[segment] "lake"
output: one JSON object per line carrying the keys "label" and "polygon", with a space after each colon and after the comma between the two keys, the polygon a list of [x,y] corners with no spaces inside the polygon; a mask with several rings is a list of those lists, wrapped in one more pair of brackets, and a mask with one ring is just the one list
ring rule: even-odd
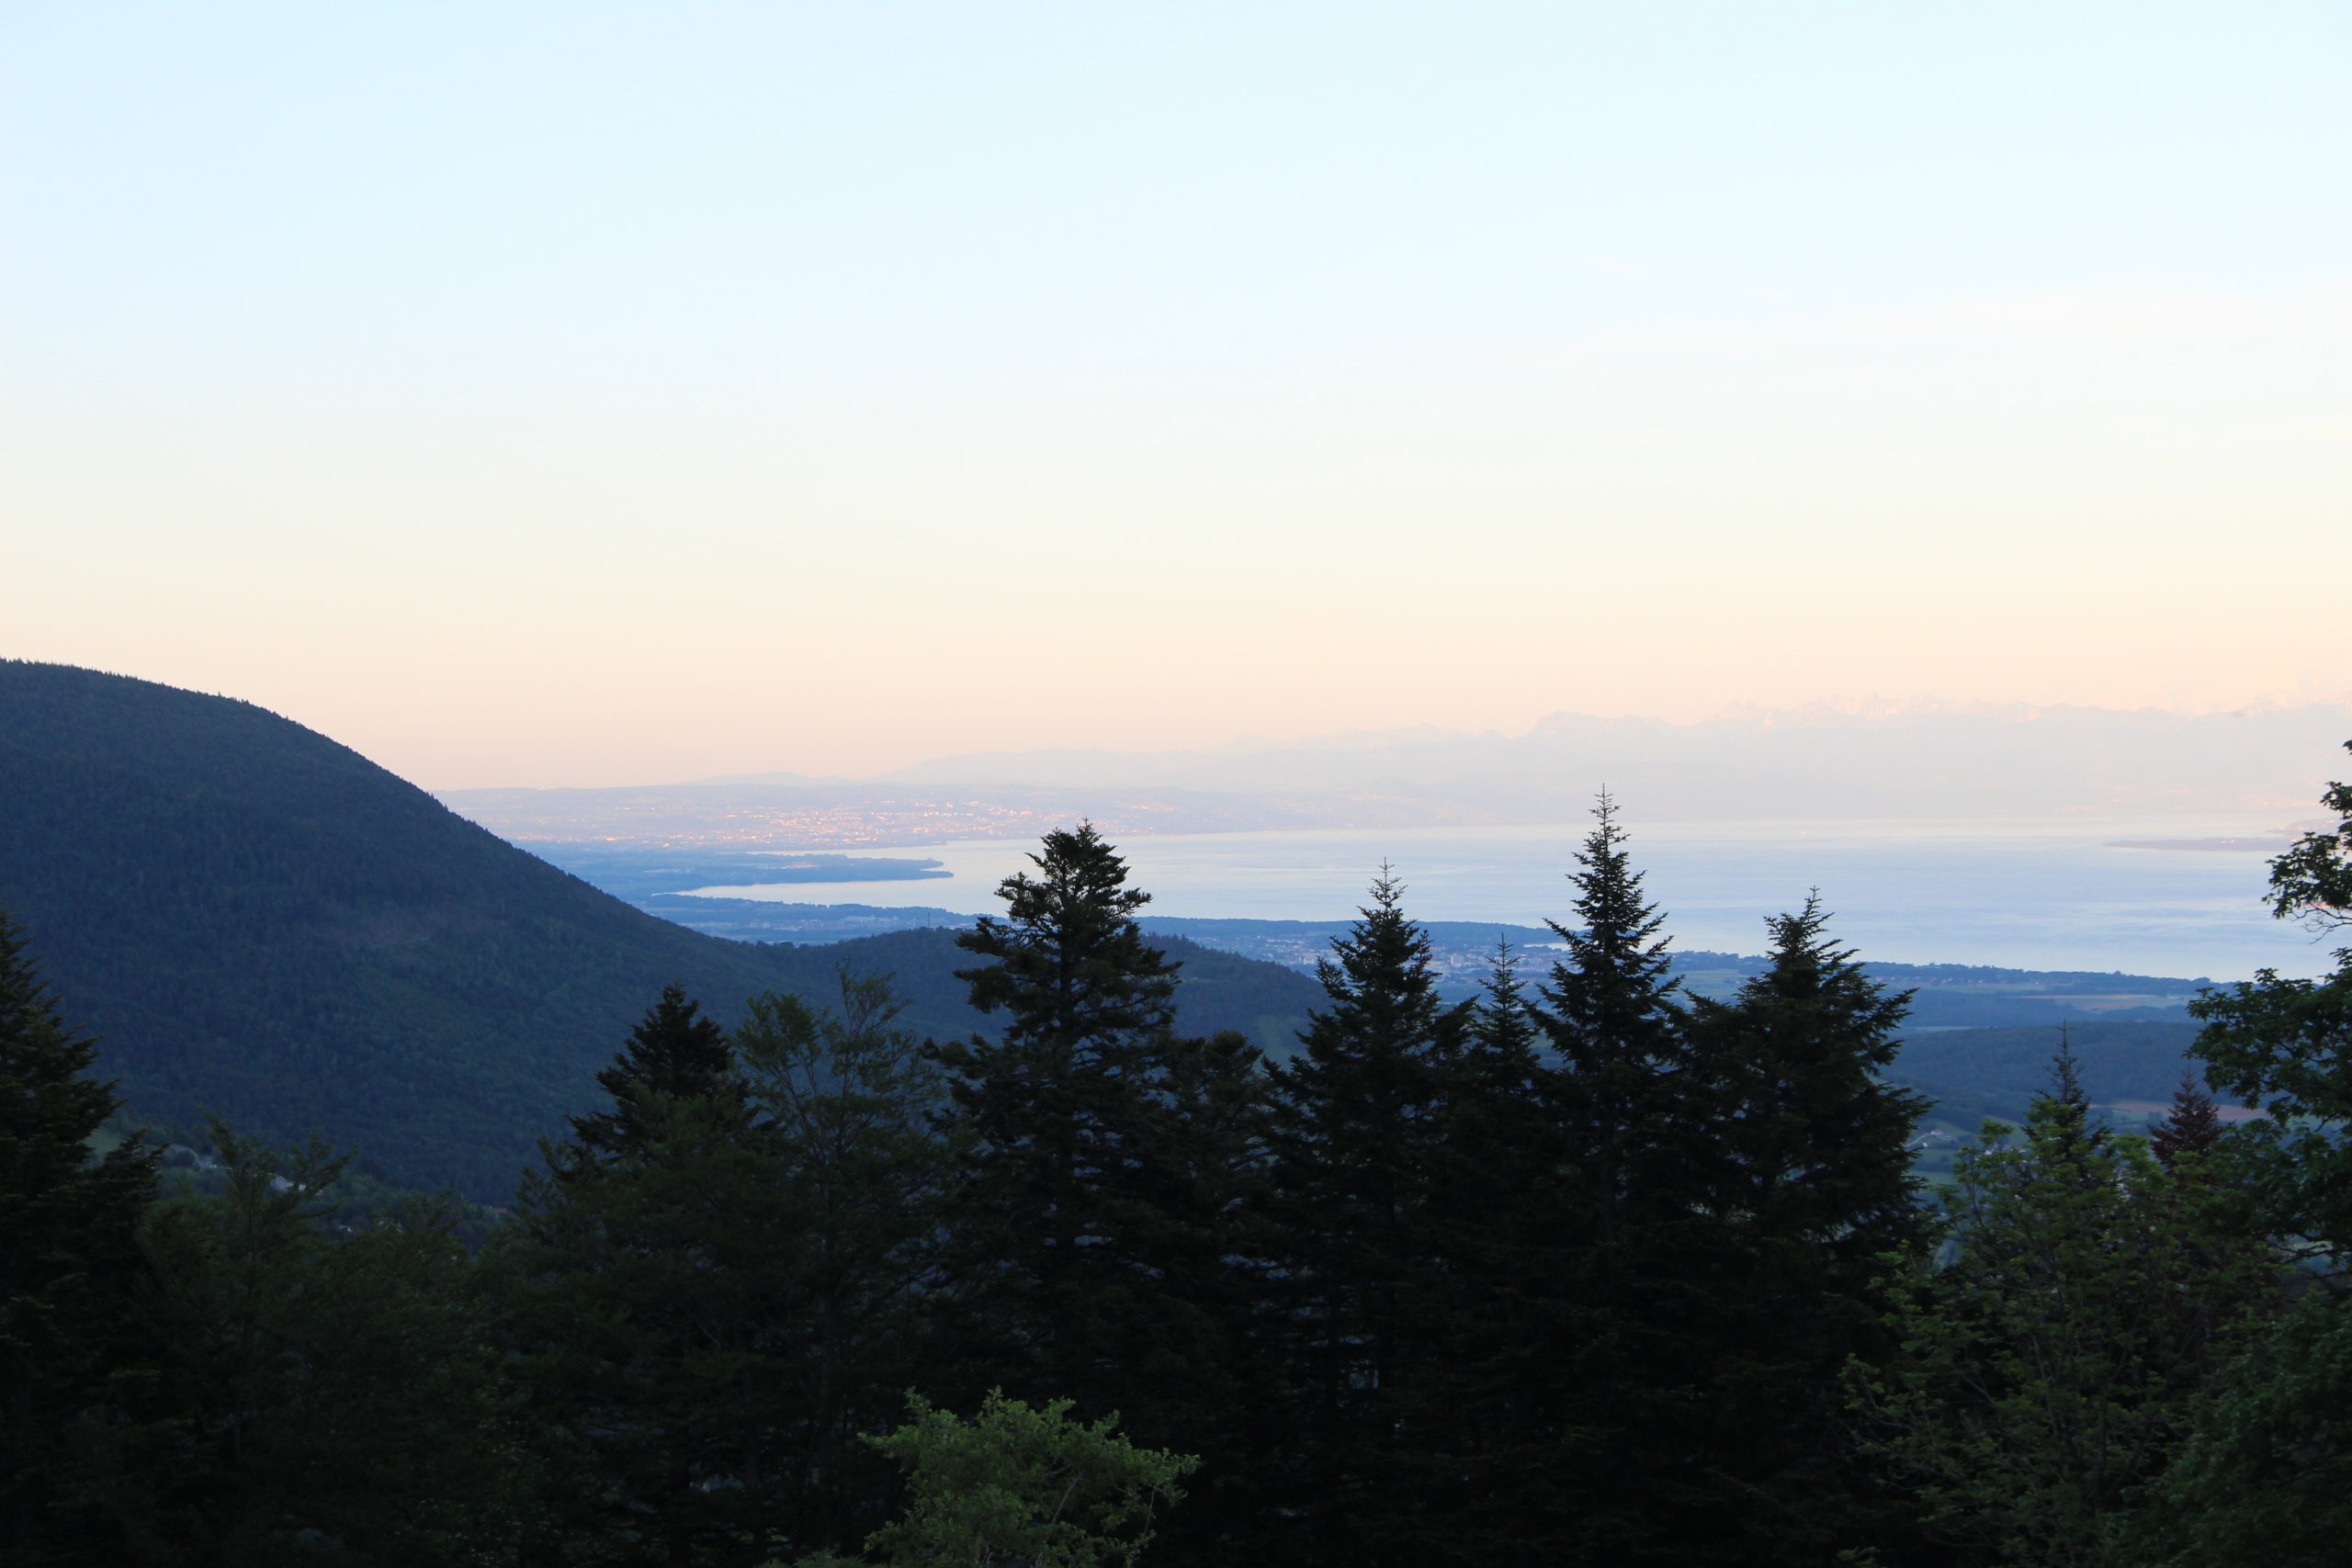
{"label": "lake", "polygon": [[[1679,947],[1754,953],[1763,948],[1762,917],[1798,903],[1815,886],[1838,918],[1834,929],[1869,958],[2233,979],[2265,965],[2304,976],[2329,968],[2328,944],[2268,916],[2261,905],[2267,862],[2261,850],[2111,848],[2115,840],[2265,840],[2284,846],[2275,818],[2205,816],[1947,821],[1629,822],[1634,855]],[[1587,829],[1574,826],[1305,830],[1133,838],[1120,845],[1157,915],[1314,919],[1346,918],[1384,858],[1408,886],[1407,909],[1419,918],[1532,923],[1567,914],[1575,849]],[[995,883],[1025,865],[1032,840],[948,842],[903,852],[938,859],[952,875],[925,880],[702,888],[708,895],[795,902],[943,908],[968,914],[996,909]]]}

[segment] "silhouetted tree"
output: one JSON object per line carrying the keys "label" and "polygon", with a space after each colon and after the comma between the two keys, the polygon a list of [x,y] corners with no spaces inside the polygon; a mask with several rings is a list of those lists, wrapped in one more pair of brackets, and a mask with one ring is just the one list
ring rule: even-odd
{"label": "silhouetted tree", "polygon": [[1238,1035],[1186,1040],[1173,1032],[1177,966],[1145,941],[1134,917],[1149,895],[1127,886],[1125,862],[1090,824],[1046,835],[1033,867],[1002,882],[1005,916],[983,918],[958,943],[990,963],[963,972],[975,1008],[1006,1018],[999,1037],[948,1043],[938,1055],[954,1076],[952,1133],[965,1152],[952,1217],[959,1342],[955,1387],[967,1397],[998,1384],[1023,1398],[1071,1400],[1090,1416],[1115,1410],[1139,1439],[1214,1456],[1179,1533],[1162,1551],[1179,1559],[1226,1529],[1251,1480],[1235,1457],[1254,1448],[1249,1347],[1261,1253],[1252,1239],[1252,1195],[1261,1179],[1261,1091],[1255,1049]]}
{"label": "silhouetted tree", "polygon": [[779,1341],[780,1273],[797,1262],[782,1249],[780,1151],[752,1113],[726,1038],[673,987],[648,1014],[603,1080],[614,1096],[613,1110],[576,1120],[573,1141],[544,1144],[546,1170],[527,1173],[495,1255],[552,1529],[594,1562],[751,1565],[792,1544],[786,1505],[798,1484],[785,1461],[794,1450],[788,1388],[798,1368]]}
{"label": "silhouetted tree", "polygon": [[612,1098],[611,1109],[570,1118],[575,1145],[582,1156],[605,1158],[618,1154],[643,1136],[639,1111],[649,1101],[741,1096],[732,1076],[735,1061],[724,1030],[715,1021],[699,1015],[698,1004],[687,998],[681,985],[667,985],[656,1003],[633,1029],[621,1053],[596,1076],[597,1083]]}
{"label": "silhouetted tree", "polygon": [[98,1560],[122,1539],[96,1489],[128,1419],[122,1405],[136,1353],[125,1308],[142,1269],[133,1233],[153,1189],[155,1154],[134,1137],[94,1160],[90,1142],[119,1105],[112,1086],[90,1077],[96,1043],[69,1028],[28,952],[25,931],[0,911],[0,1556],[22,1564]]}
{"label": "silhouetted tree", "polygon": [[1539,1019],[1555,1058],[1541,1083],[1559,1164],[1543,1196],[1544,1255],[1534,1260],[1542,1327],[1521,1352],[1515,1377],[1530,1392],[1510,1486],[1530,1560],[1620,1564],[1651,1561],[1676,1540],[1677,1492],[1704,1451],[1682,1431],[1702,1396],[1691,1377],[1706,1362],[1685,1336],[1713,1284],[1694,1215],[1717,1152],[1711,1145],[1723,1109],[1711,1082],[1691,1070],[1688,1033],[1658,911],[1646,899],[1612,801],[1604,794],[1577,860],[1575,924],[1552,923],[1567,950],[1541,988]]}
{"label": "silhouetted tree", "polygon": [[1285,1356],[1296,1428],[1286,1511],[1300,1521],[1308,1562],[1373,1563],[1409,1560],[1421,1549],[1398,1521],[1427,1509],[1417,1457],[1435,1438],[1425,1420],[1426,1402],[1443,1347],[1443,1303],[1432,1210],[1449,1072],[1466,1035],[1467,1015],[1439,1001],[1428,936],[1401,911],[1401,886],[1384,868],[1358,920],[1317,968],[1328,1001],[1313,1014],[1295,1057],[1272,1068],[1275,1205],[1287,1324]]}
{"label": "silhouetted tree", "polygon": [[1828,1562],[1842,1550],[1897,1537],[1909,1515],[1856,1464],[1843,1406],[1848,1363],[1883,1364],[1895,1348],[1884,1326],[1886,1258],[1918,1254],[1932,1228],[1911,1168],[1913,1129],[1928,1100],[1881,1077],[1894,1063],[1908,995],[1890,995],[1826,932],[1828,915],[1810,897],[1800,912],[1771,918],[1770,964],[1726,1001],[1690,999],[1689,1066],[1715,1114],[1706,1140],[1709,1185],[1687,1233],[1713,1279],[1690,1323],[1699,1418],[1678,1427],[1694,1461],[1677,1494],[1673,1530],[1685,1535],[1684,1562]]}

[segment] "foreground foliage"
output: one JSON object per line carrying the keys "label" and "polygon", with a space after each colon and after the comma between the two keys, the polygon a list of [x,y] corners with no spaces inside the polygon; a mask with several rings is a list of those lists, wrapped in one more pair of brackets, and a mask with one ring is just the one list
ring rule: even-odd
{"label": "foreground foliage", "polygon": [[2037,1101],[2021,1131],[1996,1123],[1957,1162],[1949,1219],[1954,1258],[1940,1269],[1918,1258],[1891,1318],[1902,1337],[1901,1357],[1883,1373],[1860,1375],[1881,1451],[1918,1485],[1937,1532],[1970,1545],[1970,1561],[2064,1568],[2136,1560],[2117,1551],[2119,1526],[2142,1488],[2163,1471],[2228,1354],[2253,1330],[2276,1289],[2267,1249],[2228,1230],[2203,1154],[2185,1151],[2167,1168],[2141,1136],[2111,1134],[2097,1124],[2064,1055],[2052,1091]]}
{"label": "foreground foliage", "polygon": [[[1069,1418],[1069,1401],[1054,1401],[1038,1410],[992,1391],[968,1420],[910,1395],[907,1423],[888,1436],[865,1439],[872,1448],[899,1463],[906,1472],[908,1499],[903,1515],[867,1538],[866,1551],[890,1568],[954,1564],[989,1568],[1131,1568],[1152,1540],[1156,1516],[1184,1497],[1177,1482],[1198,1466],[1196,1458],[1134,1448],[1109,1416],[1084,1426]],[[852,1560],[829,1551],[803,1560],[800,1568],[847,1568]]]}

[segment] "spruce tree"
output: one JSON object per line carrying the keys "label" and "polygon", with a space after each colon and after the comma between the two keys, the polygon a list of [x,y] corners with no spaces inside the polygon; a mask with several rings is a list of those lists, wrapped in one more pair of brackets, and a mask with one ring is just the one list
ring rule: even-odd
{"label": "spruce tree", "polygon": [[1464,1059],[1476,1064],[1476,1072],[1523,1089],[1533,1083],[1544,1037],[1521,973],[1521,960],[1506,938],[1498,940],[1486,976],[1481,978],[1479,1000],[1467,1016]]}
{"label": "spruce tree", "polygon": [[1706,1259],[1696,1217],[1722,1106],[1713,1086],[1689,1068],[1687,1030],[1659,912],[1646,898],[1612,800],[1603,794],[1574,873],[1576,923],[1551,923],[1567,950],[1540,990],[1540,1021],[1555,1058],[1541,1082],[1559,1164],[1542,1198],[1546,1255],[1531,1260],[1544,1314],[1516,1376],[1529,1393],[1513,1464],[1525,1559],[1612,1564],[1671,1559],[1677,1508],[1694,1450],[1684,1428],[1704,1396],[1691,1380],[1703,1355],[1684,1326],[1703,1316]]}
{"label": "spruce tree", "polygon": [[1430,1372],[1417,1387],[1408,1419],[1419,1433],[1413,1489],[1421,1505],[1405,1529],[1425,1562],[1487,1565],[1518,1561],[1545,1538],[1547,1525],[1527,1514],[1523,1465],[1541,1470],[1550,1453],[1549,1404],[1528,1381],[1531,1348],[1543,1344],[1557,1324],[1547,1291],[1556,1285],[1553,1198],[1565,1155],[1544,1093],[1544,1034],[1509,942],[1498,942],[1477,999],[1464,1019],[1461,1048],[1441,1063],[1443,1081],[1430,1168],[1430,1290],[1435,1348]]}
{"label": "spruce tree", "polygon": [[938,1058],[955,1076],[950,1129],[966,1153],[952,1218],[959,1394],[973,1398],[994,1385],[1028,1399],[1069,1399],[1090,1417],[1115,1411],[1140,1439],[1213,1456],[1184,1520],[1161,1551],[1176,1561],[1206,1550],[1246,1511],[1249,1477],[1235,1457],[1254,1445],[1246,1333],[1255,1308],[1258,1253],[1250,1239],[1250,1196],[1261,1177],[1261,1088],[1256,1050],[1238,1036],[1187,1040],[1173,1030],[1178,966],[1146,941],[1134,917],[1149,895],[1126,886],[1125,863],[1090,824],[1046,834],[1034,868],[1001,884],[1006,915],[984,918],[958,944],[992,963],[961,972],[976,1009],[1005,1019],[998,1035],[943,1045]]}
{"label": "spruce tree", "polygon": [[960,1226],[967,1268],[981,1290],[975,1314],[976,1348],[993,1364],[985,1374],[1025,1393],[1078,1399],[1085,1409],[1120,1381],[1121,1325],[1148,1284],[1125,1252],[1128,1202],[1157,1047],[1172,1032],[1177,967],[1145,942],[1133,916],[1149,895],[1125,886],[1125,863],[1090,824],[1046,834],[1033,875],[1019,873],[1001,883],[1006,917],[983,916],[957,944],[994,963],[958,972],[978,1010],[1008,1015],[996,1041],[977,1038],[942,1047],[960,1131],[970,1147]]}
{"label": "spruce tree", "polygon": [[570,1118],[576,1148],[591,1157],[611,1157],[643,1137],[640,1111],[649,1100],[700,1099],[716,1094],[741,1096],[732,1076],[733,1054],[723,1029],[713,1020],[700,1015],[698,1004],[686,997],[682,986],[673,982],[636,1026],[613,1063],[596,1075],[596,1082],[612,1098],[611,1109]]}
{"label": "spruce tree", "polygon": [[2152,1129],[2150,1135],[2151,1151],[2169,1169],[2178,1169],[2188,1161],[2210,1155],[2225,1131],[2216,1102],[2192,1070],[2186,1073],[2176,1090],[2165,1119]]}
{"label": "spruce tree", "polygon": [[1560,1118],[1577,1144],[1576,1177],[1600,1261],[1632,1246],[1644,1223],[1668,1213],[1688,1190],[1690,1108],[1682,1101],[1696,1081],[1685,1074],[1684,1017],[1659,911],[1646,900],[1611,798],[1603,793],[1595,810],[1596,825],[1577,853],[1576,926],[1547,922],[1568,950],[1542,988],[1542,1024],[1557,1059],[1552,1087]]}
{"label": "spruce tree", "polygon": [[574,1140],[546,1144],[547,1170],[528,1174],[495,1256],[552,1529],[602,1562],[750,1565],[802,1543],[792,1536],[790,1503],[798,1488],[789,1389],[798,1366],[777,1337],[778,1273],[790,1268],[775,1137],[752,1113],[729,1043],[674,987],[650,1011],[603,1080],[616,1096],[612,1110],[579,1120]]}
{"label": "spruce tree", "polygon": [[1151,1284],[1129,1326],[1115,1407],[1135,1429],[1205,1458],[1186,1506],[1170,1520],[1153,1555],[1162,1563],[1219,1565],[1246,1555],[1262,1534],[1265,1486],[1280,1418],[1265,1395],[1272,1366],[1261,1353],[1272,1301],[1267,1280],[1272,1242],[1265,1224],[1267,1085],[1259,1049],[1235,1032],[1203,1038],[1179,1035],[1167,1039],[1153,1074],[1155,1092],[1135,1140],[1134,1175],[1126,1211],[1137,1273]]}
{"label": "spruce tree", "polygon": [[1847,1444],[1842,1381],[1850,1359],[1883,1365],[1893,1348],[1882,1324],[1888,1303],[1879,1284],[1887,1256],[1916,1254],[1928,1231],[1908,1145],[1925,1099],[1879,1077],[1894,1062],[1908,995],[1890,995],[1826,934],[1827,917],[1815,897],[1798,913],[1772,918],[1770,964],[1728,1001],[1691,998],[1690,1070],[1717,1102],[1710,1180],[1692,1235],[1703,1247],[1714,1278],[1694,1326],[1709,1355],[1705,1424],[1692,1431],[1707,1460],[1688,1481],[1676,1518],[1690,1540],[1686,1562],[1819,1562],[1893,1526],[1898,1510],[1877,1496]]}
{"label": "spruce tree", "polygon": [[1422,1531],[1399,1526],[1426,1508],[1420,1457],[1440,1439],[1429,1423],[1429,1390],[1443,1352],[1445,1304],[1432,1210],[1448,1077],[1462,1049],[1468,1017],[1438,998],[1429,937],[1401,911],[1401,886],[1384,869],[1355,924],[1317,969],[1328,1003],[1312,1014],[1295,1057],[1272,1068],[1274,1184],[1288,1328],[1285,1346],[1295,1450],[1286,1513],[1303,1526],[1295,1549],[1309,1562],[1371,1563],[1416,1560],[1423,1551]]}
{"label": "spruce tree", "polygon": [[84,1440],[122,1425],[115,1384],[138,1370],[124,1308],[142,1270],[133,1234],[154,1185],[155,1154],[134,1136],[94,1160],[90,1142],[120,1104],[112,1085],[91,1078],[96,1043],[70,1029],[32,959],[23,930],[0,910],[0,1556],[25,1564],[102,1558],[115,1538],[91,1491],[96,1457]]}

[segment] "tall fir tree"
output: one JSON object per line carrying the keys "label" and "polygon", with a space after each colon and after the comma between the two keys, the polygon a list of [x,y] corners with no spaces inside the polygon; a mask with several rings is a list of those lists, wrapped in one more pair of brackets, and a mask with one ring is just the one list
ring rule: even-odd
{"label": "tall fir tree", "polygon": [[1172,1034],[1177,967],[1145,942],[1134,917],[1149,895],[1125,886],[1125,863],[1090,824],[1047,834],[1033,860],[1037,874],[1017,874],[1001,884],[1005,917],[983,916],[957,944],[992,963],[958,972],[978,1010],[1007,1016],[997,1039],[953,1043],[940,1049],[969,1157],[959,1230],[966,1277],[978,1286],[974,1343],[990,1379],[1035,1396],[1077,1398],[1084,1410],[1120,1381],[1121,1324],[1145,1284],[1124,1252],[1138,1132],[1148,1112],[1151,1066],[1160,1043]]}
{"label": "tall fir tree", "polygon": [[1295,1442],[1285,1513],[1301,1523],[1295,1550],[1305,1562],[1373,1563],[1419,1560],[1426,1540],[1412,1522],[1429,1511],[1428,1476],[1418,1460],[1431,1442],[1429,1390],[1444,1355],[1444,1303],[1432,1211],[1448,1083],[1464,1043],[1469,1015],[1440,1001],[1428,935],[1401,910],[1401,886],[1384,868],[1358,920],[1317,969],[1327,1004],[1312,1014],[1296,1056],[1272,1068],[1274,1189],[1285,1295],[1285,1351]]}
{"label": "tall fir tree", "polygon": [[1416,1435],[1414,1493],[1423,1505],[1398,1526],[1424,1562],[1487,1565],[1518,1561],[1546,1529],[1528,1517],[1524,1466],[1541,1469],[1554,1432],[1545,1425],[1551,1405],[1528,1381],[1529,1352],[1556,1326],[1553,1200],[1565,1153],[1547,1100],[1544,1035],[1516,953],[1502,941],[1464,1022],[1461,1047],[1442,1060],[1442,1088],[1430,1170],[1428,1296],[1435,1347],[1431,1368],[1414,1388],[1407,1420]]}
{"label": "tall fir tree", "polygon": [[546,1144],[546,1170],[528,1173],[494,1256],[552,1534],[593,1563],[750,1565],[801,1545],[788,1517],[798,1478],[791,1472],[794,1359],[777,1340],[778,1272],[792,1263],[780,1250],[778,1158],[772,1136],[752,1113],[728,1041],[673,987],[648,1014],[603,1080],[616,1097],[612,1110],[578,1120],[573,1140]]}
{"label": "tall fir tree", "polygon": [[1716,1280],[1698,1325],[1711,1353],[1704,1424],[1691,1429],[1704,1461],[1689,1479],[1676,1517],[1688,1562],[1803,1564],[1831,1561],[1838,1551],[1900,1535],[1909,1510],[1874,1483],[1849,1441],[1842,1384],[1849,1363],[1883,1364],[1894,1348],[1884,1327],[1886,1257],[1917,1254],[1929,1232],[1909,1146],[1925,1099],[1881,1077],[1894,1059],[1909,995],[1889,995],[1826,931],[1828,917],[1815,897],[1798,912],[1771,919],[1770,963],[1729,1000],[1690,999],[1690,1072],[1708,1084],[1719,1111],[1700,1230]]}
{"label": "tall fir tree", "polygon": [[1688,1094],[1695,1080],[1686,1073],[1684,1014],[1663,931],[1664,916],[1645,897],[1643,874],[1634,869],[1613,800],[1604,793],[1595,810],[1596,825],[1577,853],[1576,925],[1548,922],[1567,950],[1543,987],[1541,1021],[1557,1061],[1552,1087],[1560,1118],[1576,1137],[1577,1180],[1602,1257],[1628,1244],[1645,1222],[1671,1211],[1690,1182]]}
{"label": "tall fir tree", "polygon": [[2150,1134],[2151,1151],[2169,1169],[2177,1169],[2189,1161],[2209,1156],[2219,1143],[2225,1127],[2215,1100],[2192,1070],[2185,1074],[2173,1097],[2165,1120],[2153,1127]]}
{"label": "tall fir tree", "polygon": [[571,1118],[576,1151],[586,1157],[612,1157],[643,1138],[640,1111],[650,1103],[720,1095],[741,1096],[733,1074],[734,1055],[722,1026],[704,1015],[679,984],[672,983],[633,1029],[620,1054],[595,1076],[598,1085],[612,1098],[609,1109]]}
{"label": "tall fir tree", "polygon": [[1249,1509],[1251,1476],[1238,1456],[1255,1450],[1248,1327],[1256,1310],[1258,1249],[1250,1238],[1251,1195],[1261,1176],[1261,1090],[1256,1050],[1237,1035],[1187,1040],[1174,1031],[1177,965],[1146,941],[1135,917],[1149,895],[1127,886],[1125,863],[1090,824],[1046,834],[1033,867],[1001,885],[1005,916],[983,918],[958,943],[990,963],[960,972],[976,1009],[1005,1019],[999,1034],[941,1046],[938,1059],[954,1074],[952,1131],[966,1153],[953,1214],[955,1270],[961,1289],[958,1396],[975,1397],[994,1385],[1030,1400],[1069,1398],[1088,1416],[1116,1411],[1137,1439],[1224,1459],[1203,1473],[1184,1518],[1160,1551],[1174,1562],[1211,1550]]}
{"label": "tall fir tree", "polygon": [[1555,1058],[1542,1085],[1559,1164],[1543,1199],[1547,1256],[1532,1260],[1545,1316],[1523,1354],[1519,1378],[1530,1392],[1517,1459],[1521,1560],[1616,1564],[1674,1560],[1674,1524],[1693,1450],[1684,1431],[1704,1396],[1691,1381],[1696,1362],[1686,1325],[1703,1316],[1706,1265],[1696,1220],[1722,1106],[1712,1084],[1690,1068],[1687,1028],[1660,913],[1646,897],[1612,799],[1604,793],[1577,861],[1575,923],[1552,923],[1566,950],[1542,987],[1539,1017]]}
{"label": "tall fir tree", "polygon": [[155,1154],[134,1136],[96,1159],[90,1143],[120,1103],[111,1085],[91,1078],[96,1043],[70,1029],[32,959],[23,930],[0,910],[0,1557],[22,1564],[103,1561],[120,1538],[94,1489],[104,1449],[125,1421],[123,1379],[135,1377],[139,1358],[125,1308],[143,1270],[134,1231],[155,1186]]}

